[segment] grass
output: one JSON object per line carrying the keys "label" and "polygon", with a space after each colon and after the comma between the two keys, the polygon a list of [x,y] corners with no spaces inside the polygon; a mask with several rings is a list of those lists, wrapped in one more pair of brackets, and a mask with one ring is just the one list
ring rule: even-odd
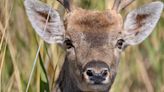
{"label": "grass", "polygon": [[[42,42],[38,36],[34,31],[29,22],[26,15],[23,4],[23,0],[1,0],[0,3],[0,92],[25,92],[29,81],[30,75],[32,68],[34,68],[33,74],[30,83],[29,87],[28,92],[50,92],[53,90],[54,82],[57,77],[63,62],[64,52],[61,48],[56,45],[49,45]],[[116,80],[112,88],[111,92],[164,92],[164,32],[164,13],[163,13],[159,22],[155,30],[148,39],[147,39],[141,44],[137,46],[129,47],[126,52],[122,54],[122,58],[120,62],[118,73]],[[88,9],[97,10],[103,10],[107,7],[111,7],[112,0],[75,0],[76,3],[82,7]],[[138,0],[121,13],[125,16],[127,12],[141,5],[141,4],[150,2],[150,0]],[[56,1],[50,0],[42,0],[60,11],[61,15],[63,15],[63,8]],[[35,57],[37,62],[35,67],[33,67]],[[37,53],[38,47],[40,47],[38,54],[38,59],[36,57]],[[111,2],[108,4],[104,2]]]}

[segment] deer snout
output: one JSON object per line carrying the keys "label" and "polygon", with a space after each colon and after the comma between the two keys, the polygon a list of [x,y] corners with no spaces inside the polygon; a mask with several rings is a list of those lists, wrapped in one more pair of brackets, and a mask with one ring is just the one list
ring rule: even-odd
{"label": "deer snout", "polygon": [[108,71],[106,70],[102,70],[101,72],[97,73],[93,70],[95,69],[90,69],[86,71],[86,75],[90,81],[94,83],[95,84],[102,84],[103,82],[104,81],[105,81],[108,74]]}
{"label": "deer snout", "polygon": [[91,84],[103,84],[108,83],[109,78],[109,74],[110,70],[107,64],[101,61],[96,61],[94,60],[86,64],[86,66],[84,68],[83,74],[84,78],[86,81],[87,82]]}

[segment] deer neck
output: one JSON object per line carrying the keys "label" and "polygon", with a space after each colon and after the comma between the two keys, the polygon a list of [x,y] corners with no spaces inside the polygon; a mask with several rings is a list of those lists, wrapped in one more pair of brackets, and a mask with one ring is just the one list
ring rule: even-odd
{"label": "deer neck", "polygon": [[77,85],[74,80],[72,76],[72,73],[70,71],[70,67],[69,69],[70,65],[70,61],[66,58],[63,65],[58,78],[57,82],[58,88],[59,88],[61,92],[82,92],[77,86]]}

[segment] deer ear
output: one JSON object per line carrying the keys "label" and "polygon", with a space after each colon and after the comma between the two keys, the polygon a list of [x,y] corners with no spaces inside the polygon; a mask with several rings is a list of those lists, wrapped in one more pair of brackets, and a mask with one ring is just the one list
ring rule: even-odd
{"label": "deer ear", "polygon": [[130,45],[135,45],[140,43],[144,40],[150,35],[152,31],[155,27],[159,19],[163,9],[163,3],[158,1],[157,2],[153,2],[149,4],[143,6],[139,8],[134,10],[128,14],[124,23],[124,30],[125,38],[124,38],[127,44]]}
{"label": "deer ear", "polygon": [[58,12],[52,9],[47,5],[37,0],[25,0],[24,4],[25,6],[26,11],[29,19],[32,25],[35,30],[43,40],[44,40],[48,43],[63,43],[64,36],[65,30],[63,24],[63,22],[62,22],[58,13]]}

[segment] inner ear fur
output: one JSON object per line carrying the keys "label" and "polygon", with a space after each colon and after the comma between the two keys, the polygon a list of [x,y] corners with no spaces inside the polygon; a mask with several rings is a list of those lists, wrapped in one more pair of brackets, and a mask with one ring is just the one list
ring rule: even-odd
{"label": "inner ear fur", "polygon": [[64,40],[65,29],[64,28],[63,22],[60,17],[58,12],[51,7],[45,4],[40,1],[36,0],[25,0],[24,3],[26,11],[26,12],[31,23],[33,27],[37,33],[42,39],[48,43],[53,44],[53,43],[57,43],[58,45],[58,43],[62,44]]}
{"label": "inner ear fur", "polygon": [[161,12],[162,14],[163,7],[163,3],[159,1],[155,1],[157,2],[152,2],[152,3],[141,6],[141,7],[130,12],[127,16],[124,23],[124,30],[125,38],[126,42],[130,45],[135,45],[141,43],[143,41],[151,34],[157,23],[160,18]]}

